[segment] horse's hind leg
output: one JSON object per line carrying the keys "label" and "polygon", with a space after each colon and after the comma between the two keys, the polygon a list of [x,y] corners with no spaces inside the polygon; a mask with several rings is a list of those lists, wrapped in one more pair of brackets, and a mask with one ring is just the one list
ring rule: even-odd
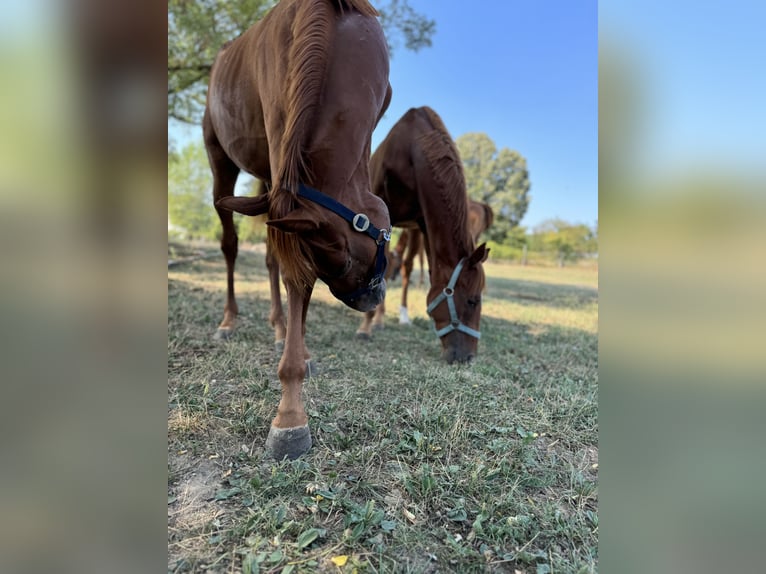
{"label": "horse's hind leg", "polygon": [[424,283],[424,249],[422,245],[420,246],[418,258],[419,257],[420,274],[419,279],[419,287],[423,287]]}
{"label": "horse's hind leg", "polygon": [[286,333],[286,322],[281,299],[280,284],[280,273],[279,264],[275,256],[270,242],[267,237],[266,244],[266,264],[269,274],[270,286],[271,306],[269,318],[269,322],[275,331],[275,348],[278,353],[282,353],[284,348]]}
{"label": "horse's hind leg", "polygon": [[400,313],[399,324],[410,324],[411,322],[408,315],[407,304],[407,296],[411,273],[412,272],[413,262],[411,258],[408,257],[403,260],[401,269],[402,281],[402,296],[400,308]]}
{"label": "horse's hind leg", "polygon": [[[238,238],[234,224],[232,211],[215,207],[222,225],[221,248],[225,258],[227,270],[227,294],[224,309],[224,317],[214,336],[215,339],[228,339],[233,333],[236,326],[238,311],[234,290],[234,276],[235,264],[238,251]],[[239,168],[225,155],[214,136],[206,134],[205,142],[214,181],[213,192],[214,203],[223,197],[232,196],[239,172]]]}
{"label": "horse's hind leg", "polygon": [[410,235],[405,256],[402,261],[402,266],[401,270],[402,278],[402,299],[400,309],[400,315],[399,324],[411,324],[408,314],[407,303],[407,297],[411,274],[413,270],[415,257],[420,249],[421,242],[420,240],[422,233],[413,230]]}

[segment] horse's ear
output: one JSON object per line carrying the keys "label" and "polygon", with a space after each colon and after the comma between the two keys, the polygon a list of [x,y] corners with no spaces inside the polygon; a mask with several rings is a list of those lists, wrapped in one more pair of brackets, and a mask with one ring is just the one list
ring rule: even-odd
{"label": "horse's ear", "polygon": [[257,216],[268,212],[269,206],[268,195],[261,195],[254,197],[227,196],[222,198],[215,202],[216,207],[225,209],[250,216]]}
{"label": "horse's ear", "polygon": [[301,233],[314,232],[320,230],[320,224],[316,220],[305,217],[301,212],[303,210],[297,209],[289,213],[283,218],[272,220],[267,220],[266,224],[287,233]]}
{"label": "horse's ear", "polygon": [[480,245],[470,256],[468,259],[468,267],[472,267],[487,260],[488,255],[490,250],[486,246],[486,242]]}

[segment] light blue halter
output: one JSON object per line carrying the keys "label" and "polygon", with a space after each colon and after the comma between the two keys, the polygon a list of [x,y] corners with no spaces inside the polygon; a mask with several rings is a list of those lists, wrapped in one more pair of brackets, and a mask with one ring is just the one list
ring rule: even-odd
{"label": "light blue halter", "polygon": [[457,264],[447,285],[439,295],[428,305],[427,310],[429,317],[434,309],[446,299],[450,316],[450,324],[443,328],[436,331],[437,336],[440,338],[455,330],[462,332],[479,340],[481,336],[479,331],[472,329],[460,322],[456,310],[454,299],[454,289],[455,285],[464,265],[466,258],[462,258]]}

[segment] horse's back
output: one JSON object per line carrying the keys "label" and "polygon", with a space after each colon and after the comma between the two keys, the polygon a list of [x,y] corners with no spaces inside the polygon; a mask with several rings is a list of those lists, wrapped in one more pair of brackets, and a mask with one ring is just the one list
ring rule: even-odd
{"label": "horse's back", "polygon": [[[345,51],[360,53],[371,43],[371,50],[379,52],[381,87],[374,86],[374,107],[369,129],[371,133],[388,86],[388,58],[383,34],[372,7],[366,0],[282,0],[264,18],[220,50],[212,69],[206,109],[205,130],[212,134],[229,157],[242,169],[267,180],[272,180],[272,170],[279,171],[279,166],[269,165],[284,158],[283,140],[293,137],[291,130],[299,132],[300,147],[307,150],[310,138],[321,137],[321,126],[311,117],[316,111],[306,114],[307,121],[295,128],[295,117],[301,118],[304,107],[318,108],[319,99],[337,105],[343,97],[358,97],[359,90],[350,90],[347,83],[330,98],[317,94],[306,95],[313,83],[315,92],[330,89],[339,52],[347,42],[345,38],[327,39],[343,31],[349,37],[348,27],[359,26],[359,21],[372,33],[373,39],[357,34],[359,45]],[[345,75],[362,73],[370,67],[369,62],[362,59],[353,66],[345,66]],[[325,35],[325,45],[312,46],[305,38]],[[368,86],[372,82],[365,78],[359,85]],[[304,99],[303,103],[293,104],[297,99]],[[307,52],[313,52],[316,56],[306,57]]]}

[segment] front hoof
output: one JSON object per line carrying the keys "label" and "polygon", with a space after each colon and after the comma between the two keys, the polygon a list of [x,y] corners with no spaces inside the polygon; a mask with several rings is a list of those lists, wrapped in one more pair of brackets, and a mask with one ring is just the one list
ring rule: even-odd
{"label": "front hoof", "polygon": [[230,339],[233,335],[234,331],[232,328],[218,328],[216,332],[213,337],[214,340],[226,340]]}
{"label": "front hoof", "polygon": [[371,339],[371,335],[367,333],[362,331],[358,331],[355,335],[357,339],[365,341],[370,341]]}
{"label": "front hoof", "polygon": [[267,438],[265,447],[268,454],[278,462],[286,458],[293,460],[308,452],[312,445],[312,440],[310,431],[308,425],[299,427],[285,428],[271,427]]}

